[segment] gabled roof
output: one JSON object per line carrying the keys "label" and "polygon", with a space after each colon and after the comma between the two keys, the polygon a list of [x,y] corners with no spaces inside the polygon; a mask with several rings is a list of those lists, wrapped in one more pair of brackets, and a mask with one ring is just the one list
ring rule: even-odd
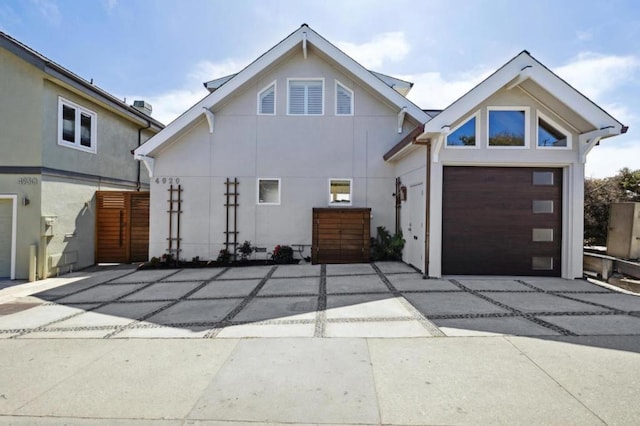
{"label": "gabled roof", "polygon": [[422,124],[426,122],[431,118],[417,106],[388,85],[380,78],[373,74],[309,27],[305,23],[302,26],[223,84],[219,85],[217,89],[208,95],[172,122],[162,131],[150,139],[135,151],[136,158],[140,159],[144,156],[152,156],[163,145],[202,116],[205,110],[209,111],[234,92],[261,72],[293,49],[298,47],[302,53],[306,45],[311,45],[316,49],[326,55],[397,107],[399,112],[406,107],[406,112]]}
{"label": "gabled roof", "polygon": [[0,31],[0,47],[5,49],[55,79],[58,80],[117,111],[122,115],[127,117],[131,120],[137,122],[141,125],[146,125],[150,124],[154,131],[158,131],[165,127],[163,124],[126,103],[90,82],[84,79],[21,42],[6,34]]}
{"label": "gabled roof", "polygon": [[[592,125],[595,130],[609,128],[611,135],[625,133],[628,128],[621,123],[554,73],[524,50],[464,95],[458,99],[438,114],[428,114],[434,118],[425,124],[423,133],[416,139],[421,140],[427,140],[467,114],[474,108],[503,87],[515,87],[527,80],[533,81],[566,105]],[[413,141],[403,139],[384,155],[386,160],[392,159]]]}
{"label": "gabled roof", "polygon": [[[377,72],[369,71],[374,75],[380,79],[386,84],[404,96],[408,96],[407,95],[413,86],[413,83],[383,74]],[[235,74],[224,76],[203,83],[204,87],[211,92],[216,90],[231,79],[237,75]]]}

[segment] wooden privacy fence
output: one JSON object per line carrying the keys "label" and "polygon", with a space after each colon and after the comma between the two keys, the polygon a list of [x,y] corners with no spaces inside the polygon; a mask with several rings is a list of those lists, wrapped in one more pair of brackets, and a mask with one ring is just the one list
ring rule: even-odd
{"label": "wooden privacy fence", "polygon": [[370,208],[313,208],[312,263],[357,263],[368,262],[370,257]]}
{"label": "wooden privacy fence", "polygon": [[150,203],[149,192],[96,191],[96,263],[115,262],[119,263],[140,262],[148,260],[149,230],[149,209]]}

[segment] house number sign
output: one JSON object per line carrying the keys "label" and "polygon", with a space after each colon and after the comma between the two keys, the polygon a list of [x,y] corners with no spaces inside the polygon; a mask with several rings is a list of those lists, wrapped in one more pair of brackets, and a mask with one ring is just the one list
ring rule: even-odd
{"label": "house number sign", "polygon": [[180,184],[180,178],[176,177],[158,177],[156,178],[155,179],[155,183],[158,184]]}
{"label": "house number sign", "polygon": [[34,185],[38,184],[38,178],[34,177],[20,177],[17,179],[17,183],[21,185]]}

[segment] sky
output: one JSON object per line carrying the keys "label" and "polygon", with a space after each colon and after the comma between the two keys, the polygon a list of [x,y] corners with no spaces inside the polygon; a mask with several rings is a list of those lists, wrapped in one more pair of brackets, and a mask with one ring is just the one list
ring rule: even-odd
{"label": "sky", "polygon": [[587,178],[613,176],[622,168],[640,169],[640,5],[637,1],[577,0],[416,0],[314,0],[0,0],[0,29],[61,65],[129,103],[136,99],[144,99],[152,104],[154,118],[167,124],[207,94],[202,82],[237,72],[305,23],[369,69],[415,82],[408,98],[423,109],[443,109],[523,50],[527,50],[537,59],[628,127],[627,134],[603,141],[589,155],[586,167]]}

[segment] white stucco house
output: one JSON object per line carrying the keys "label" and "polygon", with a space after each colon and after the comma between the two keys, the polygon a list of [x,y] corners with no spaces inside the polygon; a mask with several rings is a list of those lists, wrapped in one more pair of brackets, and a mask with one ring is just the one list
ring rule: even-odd
{"label": "white stucco house", "polygon": [[402,232],[406,241],[402,259],[432,278],[443,275],[547,275],[571,278],[582,276],[583,201],[584,169],[587,154],[602,139],[626,132],[626,127],[565,82],[524,51],[443,111],[423,110],[405,97],[412,84],[367,70],[307,26],[302,26],[239,73],[205,83],[211,93],[135,151],[135,158],[144,162],[151,175],[150,257],[172,252],[183,258],[215,259],[221,249],[228,248],[231,238],[271,250],[277,244],[296,245],[306,256],[323,249],[330,237],[338,248],[355,244],[339,229],[324,239],[313,234],[324,232],[313,224],[313,209],[329,214],[331,224],[351,221],[339,219],[352,210],[370,209],[367,233],[374,235],[377,226]]}

